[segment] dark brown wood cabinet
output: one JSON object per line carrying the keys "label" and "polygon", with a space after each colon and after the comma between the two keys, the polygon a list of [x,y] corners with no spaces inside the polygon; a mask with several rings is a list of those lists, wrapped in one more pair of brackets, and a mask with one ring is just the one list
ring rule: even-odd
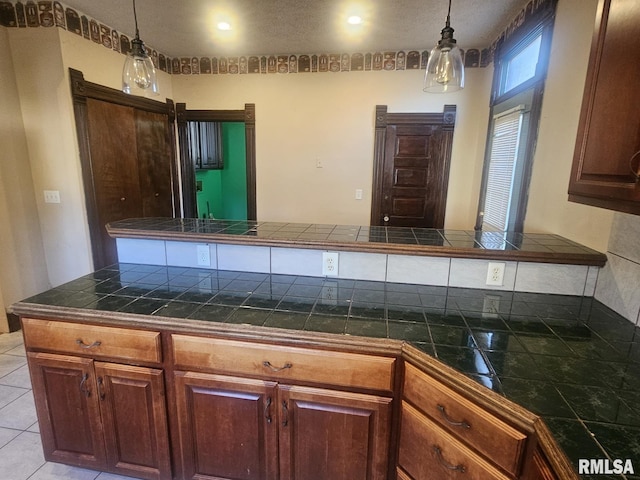
{"label": "dark brown wood cabinet", "polygon": [[57,320],[32,317],[21,317],[45,459],[150,480],[393,480],[412,480],[468,478],[472,480],[577,480],[577,476],[539,418],[410,346],[395,343],[371,344],[314,341],[311,334],[300,344],[265,336],[263,330],[255,334],[207,333],[184,326],[179,334],[159,322],[136,327],[103,319],[89,320],[90,314],[69,309]]}
{"label": "dark brown wood cabinet", "polygon": [[[170,453],[163,369],[143,366],[139,363],[160,364],[159,333],[146,331],[23,318],[22,323],[44,453],[47,460],[82,466],[150,480],[171,480]],[[123,362],[119,363],[102,360],[113,360]]]}
{"label": "dark brown wood cabinet", "polygon": [[640,3],[621,0],[600,0],[595,26],[569,187],[569,200],[599,207],[640,215],[640,91],[637,86],[640,75]]}
{"label": "dark brown wood cabinet", "polygon": [[171,474],[162,370],[99,362],[84,358],[46,353],[29,353],[28,358],[44,451],[47,460],[73,464],[151,480],[170,480]]}
{"label": "dark brown wood cabinet", "polygon": [[202,479],[274,480],[278,478],[278,456],[276,386],[274,382],[191,372],[176,372],[175,377],[179,432],[181,445],[183,470],[182,479]]}
{"label": "dark brown wood cabinet", "polygon": [[[174,359],[178,366],[224,374],[176,371],[175,380],[183,473],[185,479],[252,479],[383,480],[387,478],[391,427],[392,391],[386,396],[339,389],[347,384],[350,389],[366,389],[372,385],[391,389],[395,359],[367,355],[278,346],[213,338],[173,335]],[[304,381],[322,384],[321,388],[295,384]],[[374,379],[357,381],[361,375],[376,374]],[[252,377],[230,376],[231,372]]]}

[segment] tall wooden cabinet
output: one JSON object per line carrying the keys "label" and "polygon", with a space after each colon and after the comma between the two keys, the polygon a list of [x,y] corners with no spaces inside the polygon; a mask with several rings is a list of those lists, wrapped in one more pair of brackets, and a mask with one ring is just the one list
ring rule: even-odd
{"label": "tall wooden cabinet", "polygon": [[640,215],[640,91],[638,87],[640,76],[640,2],[621,0],[600,0],[598,9],[584,94],[569,189],[569,200],[591,205]]}
{"label": "tall wooden cabinet", "polygon": [[175,163],[175,137],[173,129],[175,114],[173,102],[169,100],[164,103],[124,94],[119,91],[85,81],[80,71],[70,70],[71,81],[89,227],[95,270],[117,262],[118,258],[114,240],[106,233],[105,224],[127,218],[154,217],[173,217],[179,206],[177,169]]}

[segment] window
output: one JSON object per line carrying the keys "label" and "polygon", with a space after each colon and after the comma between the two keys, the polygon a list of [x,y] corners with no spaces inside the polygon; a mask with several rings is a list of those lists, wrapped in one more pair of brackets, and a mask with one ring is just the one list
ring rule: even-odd
{"label": "window", "polygon": [[534,26],[528,31],[504,45],[496,52],[492,99],[482,183],[475,230],[495,230],[521,233],[523,229],[533,157],[547,66],[553,17]]}
{"label": "window", "polygon": [[187,123],[187,138],[190,155],[196,169],[223,169],[224,165],[222,151],[222,130],[220,122],[205,122],[191,121]]}
{"label": "window", "polygon": [[542,39],[542,33],[538,33],[533,40],[527,43],[520,49],[516,50],[510,58],[505,59],[501,74],[500,93],[503,94],[508,92],[521,85],[527,81],[535,77],[539,58],[540,58],[540,50]]}
{"label": "window", "polygon": [[505,231],[509,229],[509,218],[512,207],[512,197],[517,172],[521,162],[517,162],[521,151],[521,138],[525,106],[521,105],[495,116],[493,124],[494,124],[491,140],[487,187],[483,215],[483,221],[485,226],[495,230]]}

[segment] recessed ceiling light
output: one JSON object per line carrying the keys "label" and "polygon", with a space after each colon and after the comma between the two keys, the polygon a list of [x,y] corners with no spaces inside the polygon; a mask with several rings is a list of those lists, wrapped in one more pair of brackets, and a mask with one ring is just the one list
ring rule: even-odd
{"label": "recessed ceiling light", "polygon": [[231,25],[227,22],[219,22],[217,25],[218,30],[227,31],[231,30]]}
{"label": "recessed ceiling light", "polygon": [[347,22],[352,25],[359,25],[362,23],[362,19],[361,17],[356,15],[351,15],[353,16],[348,17]]}

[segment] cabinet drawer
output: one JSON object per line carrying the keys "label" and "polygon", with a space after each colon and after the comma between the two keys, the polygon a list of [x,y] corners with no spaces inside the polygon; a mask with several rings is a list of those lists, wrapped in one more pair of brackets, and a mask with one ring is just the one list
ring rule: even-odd
{"label": "cabinet drawer", "polygon": [[503,422],[491,414],[411,365],[406,363],[403,395],[405,399],[421,411],[431,417],[436,423],[491,459],[496,464],[515,475],[517,471],[524,451],[526,440],[526,435]]}
{"label": "cabinet drawer", "polygon": [[89,356],[93,358],[106,358],[155,363],[161,363],[160,333],[122,328],[90,325],[27,318],[23,318],[22,322],[26,348]]}
{"label": "cabinet drawer", "polygon": [[508,478],[485,460],[466,447],[426,416],[422,414],[406,402],[403,402],[398,464],[413,480],[442,479],[489,480],[507,480]]}
{"label": "cabinet drawer", "polygon": [[227,374],[246,375],[283,381],[305,381],[349,387],[393,391],[395,358],[359,354],[244,342],[240,341],[180,335],[173,335],[174,361],[178,369],[202,369]]}

